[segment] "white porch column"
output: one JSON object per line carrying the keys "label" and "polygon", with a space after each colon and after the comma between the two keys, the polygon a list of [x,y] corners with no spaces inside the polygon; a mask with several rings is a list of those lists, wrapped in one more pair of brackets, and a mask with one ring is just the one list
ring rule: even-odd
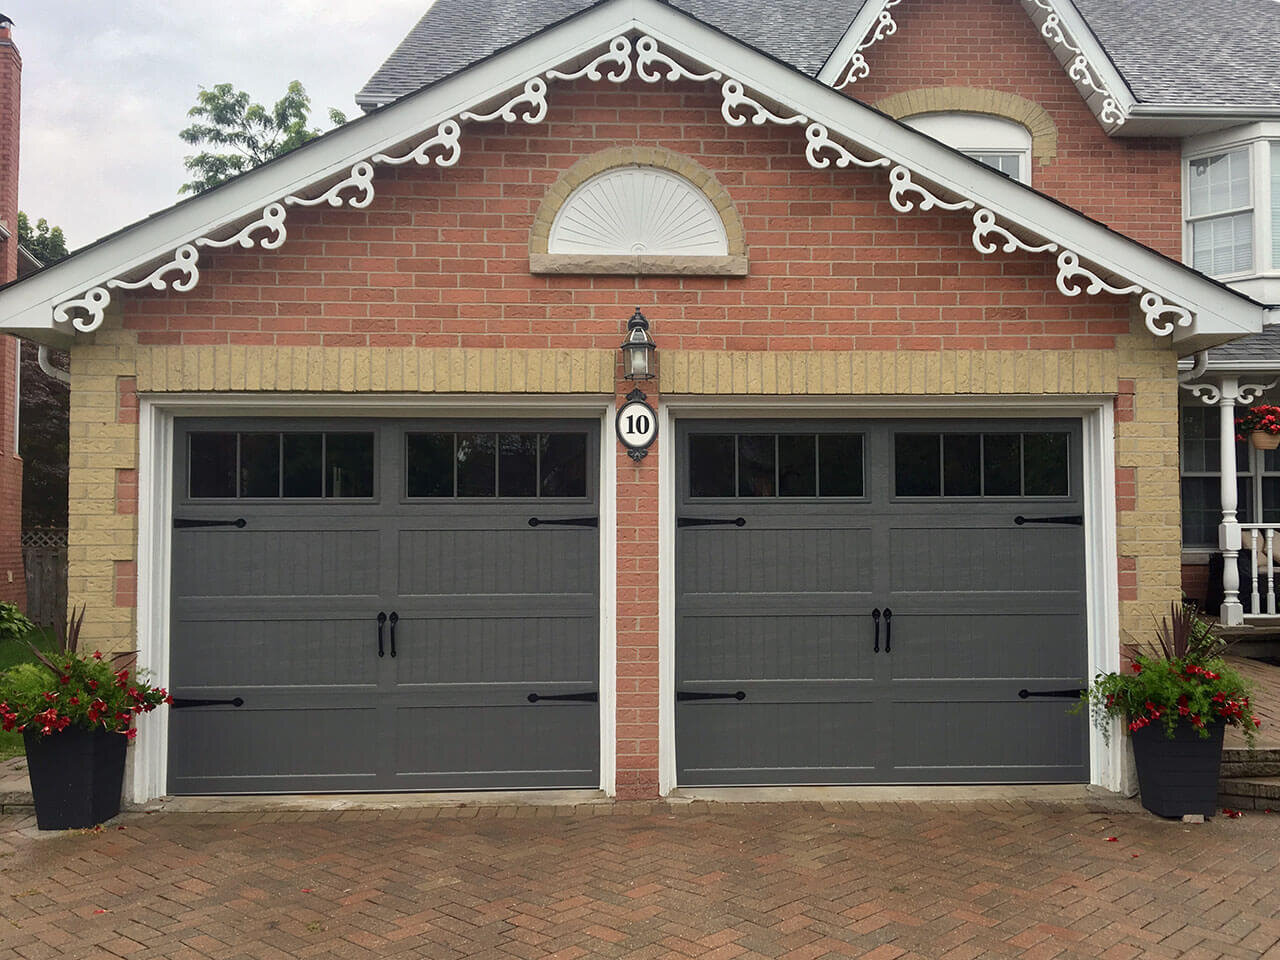
{"label": "white porch column", "polygon": [[1220,622],[1225,625],[1239,625],[1243,623],[1243,608],[1239,596],[1240,583],[1238,561],[1241,545],[1241,532],[1237,516],[1238,507],[1235,416],[1236,402],[1240,395],[1238,378],[1224,376],[1218,400],[1220,415],[1220,490],[1222,513],[1222,521],[1219,527],[1219,546],[1224,560],[1223,579],[1224,598],[1220,611]]}
{"label": "white porch column", "polygon": [[1209,405],[1218,405],[1220,414],[1220,491],[1222,518],[1219,528],[1219,547],[1224,561],[1223,582],[1224,599],[1220,611],[1220,622],[1224,625],[1239,625],[1243,623],[1243,606],[1240,600],[1240,578],[1238,560],[1242,545],[1242,535],[1238,518],[1237,468],[1235,448],[1235,413],[1238,404],[1253,404],[1279,381],[1273,380],[1268,384],[1241,383],[1238,376],[1212,374],[1199,382],[1194,382],[1206,373],[1206,354],[1197,355],[1194,367],[1179,376],[1180,385]]}

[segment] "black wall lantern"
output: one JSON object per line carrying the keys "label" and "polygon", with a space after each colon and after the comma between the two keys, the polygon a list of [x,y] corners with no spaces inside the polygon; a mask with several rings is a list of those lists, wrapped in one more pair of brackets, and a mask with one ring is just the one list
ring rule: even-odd
{"label": "black wall lantern", "polygon": [[656,345],[649,331],[649,323],[638,307],[629,322],[626,338],[621,346],[626,380],[645,381],[654,379],[654,357],[656,353]]}
{"label": "black wall lantern", "polygon": [[[630,457],[638,464],[647,454],[657,435],[658,422],[656,412],[647,402],[646,394],[636,386],[627,396],[627,402],[617,411],[616,428],[618,438]],[[626,337],[621,346],[625,379],[632,381],[647,381],[655,378],[654,365],[656,345],[650,334],[648,321],[637,307],[629,322]]]}

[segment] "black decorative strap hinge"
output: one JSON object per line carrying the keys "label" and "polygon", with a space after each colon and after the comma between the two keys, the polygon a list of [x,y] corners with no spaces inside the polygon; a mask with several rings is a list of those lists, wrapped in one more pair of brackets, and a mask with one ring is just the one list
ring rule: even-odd
{"label": "black decorative strap hinge", "polygon": [[174,709],[181,709],[195,707],[228,705],[239,708],[244,704],[243,698],[237,697],[230,699],[202,699],[180,698],[175,697],[170,705]]}
{"label": "black decorative strap hinge", "polygon": [[537,703],[543,701],[574,702],[584,702],[599,703],[599,692],[592,691],[583,693],[555,695],[542,695],[535,693],[528,694],[527,699],[530,703]]}
{"label": "black decorative strap hinge", "polygon": [[677,527],[728,526],[743,527],[747,524],[744,516],[730,519],[710,518],[680,517],[677,521]]}
{"label": "black decorative strap hinge", "polygon": [[225,527],[243,528],[247,526],[247,522],[243,517],[232,520],[174,518],[173,524],[175,528]]}
{"label": "black decorative strap hinge", "polygon": [[1020,526],[1026,524],[1050,524],[1083,526],[1083,515],[1077,515],[1038,517],[1027,517],[1019,515],[1013,519],[1015,524]]}
{"label": "black decorative strap hinge", "polygon": [[593,517],[558,519],[541,519],[533,516],[528,522],[530,527],[537,527],[546,525],[561,526],[573,526],[599,528],[599,517]]}
{"label": "black decorative strap hinge", "polygon": [[677,691],[675,699],[679,702],[717,700],[729,700],[742,701],[746,699],[746,693],[741,690],[729,693]]}
{"label": "black decorative strap hinge", "polygon": [[1053,698],[1078,699],[1085,691],[1079,688],[1073,689],[1042,691],[1031,691],[1024,688],[1017,693],[1020,699],[1034,698]]}

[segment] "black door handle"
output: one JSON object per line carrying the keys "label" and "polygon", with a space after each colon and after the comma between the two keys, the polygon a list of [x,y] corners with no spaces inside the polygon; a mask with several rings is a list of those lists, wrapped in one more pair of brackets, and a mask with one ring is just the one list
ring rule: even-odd
{"label": "black door handle", "polygon": [[1083,526],[1083,515],[1077,515],[1034,517],[1019,515],[1014,517],[1014,523],[1020,526],[1026,524],[1050,524]]}
{"label": "black door handle", "polygon": [[541,701],[582,702],[599,702],[599,695],[597,691],[581,693],[556,695],[542,695],[535,693],[528,694],[527,699],[529,703],[537,703]]}
{"label": "black door handle", "polygon": [[385,656],[383,641],[384,626],[387,620],[387,616],[385,612],[379,612],[377,616],[377,625],[378,655],[380,658]]}
{"label": "black door handle", "polygon": [[677,691],[676,698],[678,702],[709,700],[723,700],[730,699],[741,701],[746,700],[746,693],[740,690],[732,693],[722,693]]}
{"label": "black door handle", "polygon": [[1078,699],[1084,693],[1084,689],[1073,689],[1042,691],[1031,691],[1024,688],[1018,692],[1019,698],[1024,699],[1033,697]]}
{"label": "black door handle", "polygon": [[746,520],[743,516],[731,519],[711,518],[681,517],[677,519],[677,527],[731,526],[742,527],[746,526]]}
{"label": "black door handle", "polygon": [[547,525],[558,526],[573,526],[599,528],[599,517],[572,518],[562,519],[542,519],[535,517],[531,517],[528,522],[530,527],[535,527]]}
{"label": "black door handle", "polygon": [[174,709],[220,705],[229,705],[238,708],[244,704],[243,698],[237,697],[230,699],[211,699],[173,698],[170,706]]}
{"label": "black door handle", "polygon": [[396,629],[399,619],[398,612],[393,611],[389,616],[390,630],[390,654],[394,659],[397,655],[396,642]]}
{"label": "black door handle", "polygon": [[874,636],[873,653],[878,653],[880,648],[879,638],[880,636],[880,626],[881,610],[878,608],[874,608],[871,614],[874,625]]}
{"label": "black door handle", "polygon": [[892,613],[891,609],[886,607],[883,611],[883,615],[885,624],[885,653],[891,653],[891,625]]}
{"label": "black door handle", "polygon": [[243,517],[232,520],[197,519],[181,518],[174,518],[173,523],[174,528],[194,528],[231,526],[241,529],[247,526],[247,522]]}

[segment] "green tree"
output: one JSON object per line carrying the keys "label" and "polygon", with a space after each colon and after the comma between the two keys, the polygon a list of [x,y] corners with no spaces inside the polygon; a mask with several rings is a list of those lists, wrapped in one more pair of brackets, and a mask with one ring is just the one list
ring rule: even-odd
{"label": "green tree", "polygon": [[[19,424],[19,452],[24,461],[23,478],[23,527],[66,527],[68,513],[68,454],[69,392],[67,385],[46,375],[39,366],[37,343],[21,341],[21,386]],[[29,217],[20,211],[17,222],[19,243],[45,266],[68,256],[68,250],[63,231],[40,217],[33,228]],[[64,371],[70,369],[67,352],[54,350],[50,356],[51,364]]]}
{"label": "green tree", "polygon": [[59,226],[50,227],[46,219],[40,218],[33,229],[27,214],[19,212],[17,221],[19,244],[24,247],[45,266],[49,265],[69,255],[63,232]]}
{"label": "green tree", "polygon": [[[178,134],[184,142],[203,150],[184,159],[184,165],[193,179],[181,186],[179,193],[198,193],[215,186],[251,168],[289,151],[320,135],[323,131],[309,126],[311,101],[301,83],[295,80],[290,83],[284,96],[270,108],[252,102],[248,92],[235,90],[232,84],[226,83],[200,89],[197,102],[187,113],[195,122]],[[346,122],[345,114],[331,107],[327,113],[332,124],[340,125]]]}

